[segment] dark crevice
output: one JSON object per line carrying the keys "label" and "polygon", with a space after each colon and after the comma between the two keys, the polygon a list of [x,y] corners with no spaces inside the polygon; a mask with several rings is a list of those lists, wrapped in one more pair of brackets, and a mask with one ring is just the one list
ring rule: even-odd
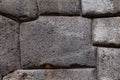
{"label": "dark crevice", "polygon": [[80,14],[75,14],[77,13],[73,14],[63,13],[56,13],[52,12],[54,13],[50,13],[44,12],[46,13],[41,13],[40,16],[80,16]]}
{"label": "dark crevice", "polygon": [[19,23],[32,21],[36,20],[38,17],[39,16],[33,17],[35,18],[29,17],[26,15],[19,16],[15,16],[10,14],[0,12],[0,16],[1,15],[5,17],[9,18]]}
{"label": "dark crevice", "polygon": [[18,22],[20,22],[19,18],[14,16],[13,15],[0,12],[0,16],[1,15],[5,17],[9,18]]}
{"label": "dark crevice", "polygon": [[21,70],[21,54],[20,41],[20,27],[21,23],[19,24],[18,35],[18,44],[19,56],[19,60],[20,62],[19,61],[20,67]]}
{"label": "dark crevice", "polygon": [[99,18],[103,18],[116,17],[120,17],[120,12],[114,13],[98,13],[94,12],[90,12],[85,14],[82,13],[82,17],[84,17],[94,19]]}
{"label": "dark crevice", "polygon": [[79,0],[80,1],[79,6],[80,4],[80,16],[82,16],[82,2],[83,1]]}
{"label": "dark crevice", "polygon": [[28,17],[24,18],[26,17],[19,18],[22,20],[18,21],[21,23],[24,22],[28,22],[33,21],[38,19],[38,16],[37,16],[33,18]]}
{"label": "dark crevice", "polygon": [[70,69],[83,68],[95,68],[97,66],[90,66],[77,64],[72,64],[69,66],[64,66],[54,65],[47,63],[45,64],[38,66],[40,67],[37,66],[24,68],[22,69]]}
{"label": "dark crevice", "polygon": [[39,6],[39,2],[40,1],[36,0],[36,4],[37,10],[37,14],[39,17],[39,11],[40,13]]}
{"label": "dark crevice", "polygon": [[96,59],[97,57],[96,63],[97,61],[96,68],[96,80],[98,80],[98,74],[97,76],[99,67],[98,64],[99,66],[99,61],[98,63],[99,59],[98,48],[98,46],[96,52],[97,54]]}
{"label": "dark crevice", "polygon": [[92,36],[93,31],[93,19],[91,19],[91,27],[90,36],[91,34],[90,39],[92,41],[90,41],[92,45],[93,35]]}
{"label": "dark crevice", "polygon": [[100,47],[113,48],[120,48],[120,43],[119,45],[112,43],[101,43],[97,42],[92,44],[94,45],[92,46]]}
{"label": "dark crevice", "polygon": [[16,71],[15,69],[14,71],[10,71],[9,73],[2,75],[1,76],[1,80],[3,80],[4,77]]}

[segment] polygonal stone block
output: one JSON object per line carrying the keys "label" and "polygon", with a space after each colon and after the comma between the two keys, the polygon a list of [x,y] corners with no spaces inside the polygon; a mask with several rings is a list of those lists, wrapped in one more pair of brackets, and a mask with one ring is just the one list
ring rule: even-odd
{"label": "polygonal stone block", "polygon": [[41,65],[48,63],[53,65],[65,67],[66,65],[67,67],[74,64],[80,65],[91,66],[95,66],[95,47],[94,49],[91,45],[91,20],[86,18],[78,17],[57,17],[53,16],[55,17],[49,16],[51,17],[47,17],[43,16],[45,17],[39,17],[39,19],[34,21],[22,23],[20,27],[20,33],[21,51],[21,63],[24,69],[25,68],[36,68],[34,67],[40,68]]}
{"label": "polygonal stone block", "polygon": [[19,31],[19,24],[16,22],[8,18],[6,18],[2,16],[0,16],[0,73],[1,75],[5,75],[12,71],[13,71],[19,68],[19,63],[20,57],[19,52],[18,48],[19,50],[19,44],[18,46],[19,39],[18,41],[19,37],[18,35]]}
{"label": "polygonal stone block", "polygon": [[41,14],[48,15],[52,14],[63,15],[80,15],[80,1],[78,0],[38,0],[38,6],[40,15]]}
{"label": "polygonal stone block", "polygon": [[0,3],[0,13],[4,15],[13,19],[17,19],[25,21],[33,19],[37,17],[37,11],[38,13],[37,8],[36,0],[1,0]]}
{"label": "polygonal stone block", "polygon": [[94,19],[93,22],[93,27],[92,25],[93,29],[93,36],[92,34],[93,38],[93,44],[97,46],[101,46],[112,47],[120,47],[120,17],[116,17],[112,18],[108,18]]}
{"label": "polygonal stone block", "polygon": [[120,5],[119,7],[120,3],[120,0],[81,0],[82,8],[82,14],[85,16],[90,17],[94,17],[109,16],[115,16],[119,15],[120,11]]}
{"label": "polygonal stone block", "polygon": [[98,77],[98,80],[119,80],[120,78],[120,49],[110,48],[98,48],[98,52],[97,50],[98,54],[98,55],[97,59],[98,57],[97,64],[98,64],[97,67],[98,71],[97,69],[98,72],[98,76],[97,74]]}
{"label": "polygonal stone block", "polygon": [[9,74],[2,79],[4,80],[96,80],[95,77],[96,77],[95,74],[95,69],[93,68],[90,68],[86,69],[65,69],[51,70],[18,70],[13,73]]}

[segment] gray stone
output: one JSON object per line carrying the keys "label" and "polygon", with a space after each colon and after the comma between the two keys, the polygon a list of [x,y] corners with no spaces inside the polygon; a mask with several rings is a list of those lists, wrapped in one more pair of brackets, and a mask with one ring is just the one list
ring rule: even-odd
{"label": "gray stone", "polygon": [[0,3],[0,13],[7,16],[8,17],[15,19],[13,18],[17,19],[15,18],[25,21],[33,19],[37,17],[37,11],[38,13],[37,8],[36,0],[1,0]]}
{"label": "gray stone", "polygon": [[18,40],[19,42],[18,38],[18,34],[19,30],[18,31],[19,26],[20,25],[16,22],[8,18],[6,18],[2,16],[0,16],[0,73],[1,75],[5,75],[14,70],[15,70],[19,68],[19,55],[20,57],[18,47]]}
{"label": "gray stone", "polygon": [[98,52],[97,50],[98,54],[98,58],[97,63],[98,63],[97,67],[98,71],[97,69],[98,72],[98,74],[97,77],[98,75],[98,80],[119,80],[120,78],[120,49],[110,48],[98,48]]}
{"label": "gray stone", "polygon": [[80,0],[38,0],[39,13],[42,14],[49,15],[47,14],[51,14],[66,15],[80,15]]}
{"label": "gray stone", "polygon": [[93,44],[99,46],[115,47],[120,47],[120,17],[115,17],[113,18],[108,18],[94,19],[93,24]]}
{"label": "gray stone", "polygon": [[81,0],[82,8],[82,14],[85,16],[90,17],[94,17],[109,16],[114,16],[112,15],[116,16],[119,15],[120,11],[120,5],[119,7],[120,3],[120,0]]}
{"label": "gray stone", "polygon": [[93,68],[90,68],[86,69],[65,69],[51,70],[18,70],[13,73],[10,74],[4,77],[3,80],[96,80],[95,77],[96,77],[95,74],[95,69]]}
{"label": "gray stone", "polygon": [[50,17],[45,16],[43,17],[39,17],[39,19],[34,21],[22,23],[20,27],[20,31],[21,51],[21,63],[24,68],[29,68],[34,67],[32,68],[38,67],[39,69],[41,65],[48,63],[53,65],[62,66],[69,66],[73,64],[83,65],[90,66],[95,66],[95,48],[92,47],[91,40],[91,20],[86,18],[78,17],[67,17],[63,16],[57,17],[48,16]]}

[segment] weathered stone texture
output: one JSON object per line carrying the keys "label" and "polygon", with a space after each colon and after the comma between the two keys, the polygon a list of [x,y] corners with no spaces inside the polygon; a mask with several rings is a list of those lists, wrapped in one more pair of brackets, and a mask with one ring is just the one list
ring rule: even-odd
{"label": "weathered stone texture", "polygon": [[1,0],[0,3],[0,13],[5,14],[7,15],[5,16],[8,16],[16,19],[16,18],[24,21],[33,19],[37,17],[37,11],[38,13],[37,8],[36,0]]}
{"label": "weathered stone texture", "polygon": [[38,0],[39,13],[42,14],[51,14],[66,15],[80,15],[80,0]]}
{"label": "weathered stone texture", "polygon": [[89,66],[95,66],[95,48],[92,47],[90,43],[91,43],[91,20],[86,18],[76,17],[54,17],[50,16],[52,17],[39,17],[39,19],[35,21],[30,22],[22,23],[20,27],[20,32],[21,50],[21,63],[24,68],[35,67],[35,66],[38,67],[43,64],[47,63],[59,66],[69,66],[72,64],[84,65]]}
{"label": "weathered stone texture", "polygon": [[82,7],[82,13],[84,16],[91,17],[95,17],[108,16],[112,16],[115,15],[113,16],[120,15],[117,13],[120,13],[120,5],[119,7],[120,3],[120,0],[81,0],[82,5],[81,3]]}
{"label": "weathered stone texture", "polygon": [[92,28],[93,26],[93,44],[99,46],[115,47],[120,47],[120,17],[116,17],[112,18],[108,18],[94,19],[93,24]]}
{"label": "weathered stone texture", "polygon": [[88,69],[66,69],[52,70],[21,70],[15,71],[15,72],[8,75],[3,78],[3,80],[95,80],[95,69],[90,68]]}
{"label": "weathered stone texture", "polygon": [[16,22],[8,18],[6,18],[2,16],[0,16],[0,74],[3,75],[7,74],[12,71],[17,69],[19,66],[19,57],[18,42],[18,32],[19,24]]}
{"label": "weathered stone texture", "polygon": [[110,48],[98,48],[98,52],[97,50],[98,54],[98,61],[97,59],[98,66],[97,64],[98,68],[97,66],[98,71],[97,69],[98,73],[98,80],[119,80],[120,78],[120,49]]}

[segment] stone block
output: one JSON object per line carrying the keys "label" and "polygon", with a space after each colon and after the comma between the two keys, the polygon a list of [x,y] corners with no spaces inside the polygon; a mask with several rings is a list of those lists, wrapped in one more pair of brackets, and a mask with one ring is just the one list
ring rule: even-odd
{"label": "stone block", "polygon": [[87,68],[89,69],[65,69],[51,70],[18,70],[13,73],[11,73],[4,77],[3,80],[96,80],[95,77],[96,77],[95,75],[95,71],[94,67],[93,69],[91,68]]}
{"label": "stone block", "polygon": [[120,78],[120,49],[110,48],[98,48],[98,52],[97,50],[98,54],[98,55],[97,59],[98,57],[97,64],[98,64],[97,67],[98,71],[97,69],[98,72],[98,76],[97,74],[98,77],[98,80],[119,80]]}
{"label": "stone block", "polygon": [[2,76],[8,74],[10,72],[15,70],[19,68],[19,61],[20,63],[19,59],[20,61],[19,49],[18,51],[19,47],[18,48],[19,44],[18,46],[19,39],[18,41],[19,37],[19,34],[18,36],[19,30],[19,24],[16,22],[8,18],[1,16],[0,17],[0,73]]}
{"label": "stone block", "polygon": [[95,17],[110,16],[115,16],[119,15],[120,11],[120,5],[119,7],[120,3],[120,0],[81,0],[82,10],[82,15],[89,17]]}
{"label": "stone block", "polygon": [[97,46],[101,46],[112,47],[120,47],[120,17],[115,17],[111,18],[106,18],[94,19],[93,22],[93,27],[92,25],[93,29],[92,32],[93,30],[93,36],[92,34],[93,38],[93,44]]}
{"label": "stone block", "polygon": [[53,15],[51,14],[58,15],[80,15],[80,1],[78,0],[38,0],[38,4],[39,12],[41,15]]}
{"label": "stone block", "polygon": [[38,9],[37,8],[37,4],[36,0],[1,0],[0,3],[0,14],[1,14],[5,16],[9,17],[16,20],[17,19],[24,21],[26,21],[36,18],[37,16]]}
{"label": "stone block", "polygon": [[92,48],[91,39],[91,20],[86,18],[78,17],[69,17],[61,16],[59,17],[45,16],[43,17],[39,17],[39,19],[34,21],[22,23],[20,27],[20,31],[21,57],[21,63],[24,69],[25,68],[36,68],[34,67],[40,68],[40,66],[47,63],[58,66],[67,66],[67,67],[73,64],[91,66],[95,66],[95,54],[96,50],[93,46]]}

